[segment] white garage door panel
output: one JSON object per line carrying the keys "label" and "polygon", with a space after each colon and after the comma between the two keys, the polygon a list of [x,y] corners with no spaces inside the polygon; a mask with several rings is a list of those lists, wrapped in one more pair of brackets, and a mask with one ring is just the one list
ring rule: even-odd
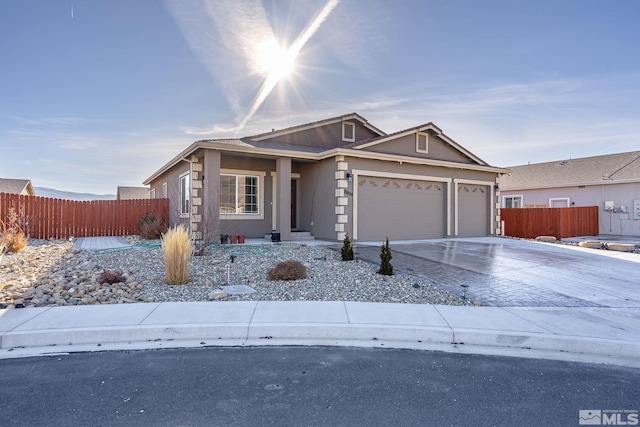
{"label": "white garage door panel", "polygon": [[388,236],[391,240],[406,239],[439,238],[444,237],[445,217],[444,199],[445,188],[443,183],[363,176],[358,178],[358,240],[364,241],[383,240]]}

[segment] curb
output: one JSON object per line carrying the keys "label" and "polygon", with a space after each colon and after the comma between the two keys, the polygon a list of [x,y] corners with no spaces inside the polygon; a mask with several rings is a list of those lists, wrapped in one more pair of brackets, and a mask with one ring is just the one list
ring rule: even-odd
{"label": "curb", "polygon": [[640,367],[640,342],[610,339],[595,339],[575,336],[535,333],[502,332],[442,327],[399,325],[365,325],[317,323],[207,323],[203,324],[167,325],[149,325],[110,327],[77,328],[5,332],[0,337],[0,359],[66,353],[123,350],[138,350],[168,348],[284,346],[336,346],[443,351],[470,354],[483,354],[504,355],[529,358],[541,358]]}

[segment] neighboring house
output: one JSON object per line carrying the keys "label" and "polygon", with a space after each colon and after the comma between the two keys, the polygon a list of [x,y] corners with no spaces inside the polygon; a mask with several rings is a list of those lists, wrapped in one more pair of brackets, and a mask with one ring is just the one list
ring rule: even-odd
{"label": "neighboring house", "polygon": [[630,152],[511,167],[511,172],[499,179],[502,207],[559,207],[582,206],[599,206],[599,224],[600,234],[629,235],[640,236],[640,151]]}
{"label": "neighboring house", "polygon": [[0,193],[6,193],[24,195],[31,196],[35,196],[35,192],[30,180],[24,179],[8,179],[0,178]]}
{"label": "neighboring house", "polygon": [[347,232],[352,239],[362,241],[382,241],[387,236],[391,239],[419,239],[455,236],[484,236],[496,234],[499,222],[496,189],[496,176],[509,170],[491,166],[449,138],[435,124],[429,123],[388,135],[354,112],[346,115],[239,139],[202,140],[193,143],[145,181],[156,194],[165,194],[170,200],[170,223],[175,224],[181,222],[189,226],[195,238],[213,242],[225,234],[240,234],[250,237],[262,237],[276,231],[284,241],[292,240],[292,231],[309,231],[316,239],[343,240]]}
{"label": "neighboring house", "polygon": [[116,200],[122,200],[145,199],[150,199],[150,192],[149,188],[145,187],[132,187],[118,186],[117,189]]}

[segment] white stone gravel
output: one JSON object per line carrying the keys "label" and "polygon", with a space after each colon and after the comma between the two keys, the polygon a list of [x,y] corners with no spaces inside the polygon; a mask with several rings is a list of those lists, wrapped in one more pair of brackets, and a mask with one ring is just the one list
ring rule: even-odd
{"label": "white stone gravel", "polygon": [[[469,305],[468,301],[432,286],[422,280],[400,274],[385,276],[376,273],[378,266],[356,261],[342,262],[339,252],[325,247],[291,243],[277,243],[261,245],[216,245],[209,247],[204,255],[193,257],[190,266],[190,282],[183,285],[167,285],[164,281],[165,273],[159,241],[141,242],[133,237],[128,239],[138,245],[128,249],[96,251],[77,251],[68,241],[32,242],[21,254],[7,254],[0,263],[0,302],[6,306],[21,304],[25,306],[68,305],[144,302],[225,300],[320,301],[349,301],[460,305]],[[298,260],[307,266],[308,278],[296,281],[267,281],[266,275],[279,261]],[[127,278],[126,283],[100,286],[97,281],[104,270],[121,270]],[[255,289],[255,293],[240,295],[226,295],[220,287],[230,285],[247,285]],[[231,255],[236,257],[231,263]]]}

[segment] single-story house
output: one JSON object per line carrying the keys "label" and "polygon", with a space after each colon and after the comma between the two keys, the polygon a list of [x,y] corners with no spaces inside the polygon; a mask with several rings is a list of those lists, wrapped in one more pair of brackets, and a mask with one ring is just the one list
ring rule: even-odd
{"label": "single-story house", "polygon": [[33,187],[31,181],[27,179],[8,179],[0,178],[0,193],[18,194],[20,195],[35,196],[35,192]]}
{"label": "single-story house", "polygon": [[501,197],[501,206],[506,208],[541,207],[599,206],[599,226],[600,234],[624,235],[640,236],[640,151],[605,155],[510,167],[511,172],[498,178]]}
{"label": "single-story house", "polygon": [[444,134],[435,124],[429,123],[390,134],[384,132],[356,113],[352,113],[301,125],[237,139],[198,140],[179,153],[144,182],[156,196],[170,198],[170,224],[186,223],[196,239],[214,242],[222,235],[244,235],[248,237],[262,237],[276,231],[283,241],[292,240],[298,231],[310,232],[316,239],[342,240],[347,232],[354,241],[380,241],[384,239],[420,239],[456,236],[484,236],[497,234],[499,223],[496,184],[498,175],[509,171],[488,164]]}
{"label": "single-story house", "polygon": [[150,197],[150,189],[146,187],[135,187],[117,186],[116,200],[126,200],[149,199]]}

